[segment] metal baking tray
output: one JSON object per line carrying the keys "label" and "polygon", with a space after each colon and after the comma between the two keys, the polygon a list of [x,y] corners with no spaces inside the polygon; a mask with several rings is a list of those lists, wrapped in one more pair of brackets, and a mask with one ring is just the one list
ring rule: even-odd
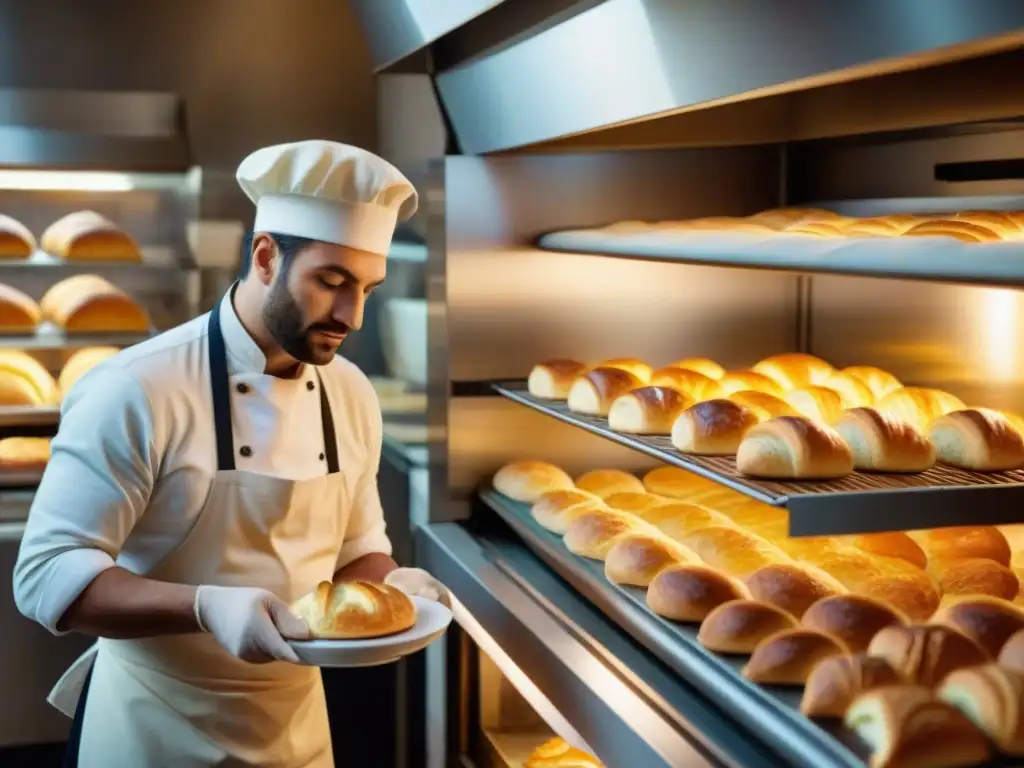
{"label": "metal baking tray", "polygon": [[970,524],[989,525],[1024,522],[1024,470],[995,473],[975,473],[941,465],[916,475],[854,473],[834,481],[779,482],[751,479],[738,473],[733,457],[705,457],[682,454],[673,447],[668,437],[631,435],[610,431],[606,419],[571,413],[564,402],[541,400],[530,395],[524,382],[492,384],[495,392],[513,401],[610,440],[719,483],[762,502],[789,509],[789,535],[794,536],[836,535],[963,525],[968,514]]}

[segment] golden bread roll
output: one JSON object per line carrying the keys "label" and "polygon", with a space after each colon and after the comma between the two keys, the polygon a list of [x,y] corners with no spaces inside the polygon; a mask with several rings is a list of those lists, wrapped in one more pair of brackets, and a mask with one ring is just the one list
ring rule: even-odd
{"label": "golden bread roll", "polygon": [[875,688],[857,697],[850,706],[843,719],[844,725],[863,740],[871,748],[870,768],[951,768],[976,765],[987,761],[992,754],[984,734],[954,707],[935,698],[929,688],[912,685],[893,685]]}
{"label": "golden bread roll", "polygon": [[33,405],[51,405],[59,402],[60,396],[56,381],[43,365],[33,357],[19,350],[5,349],[0,349],[0,374],[19,377],[28,383],[35,392]]}
{"label": "golden bread roll", "polygon": [[589,471],[579,476],[576,480],[576,487],[580,490],[585,491],[603,499],[615,493],[624,492],[633,492],[640,493],[646,491],[640,479],[631,473],[616,469],[600,469]]}
{"label": "golden bread roll", "polygon": [[1024,674],[992,664],[982,666],[954,671],[935,692],[938,698],[956,708],[988,736],[1002,754],[1024,758]]}
{"label": "golden bread roll", "polygon": [[692,358],[686,358],[675,362],[665,367],[693,371],[715,380],[719,380],[725,375],[725,369],[716,362],[707,358],[697,357]]}
{"label": "golden bread roll", "polygon": [[966,221],[996,230],[1004,237],[1020,232],[1021,228],[1012,212],[1002,211],[965,211],[956,214],[952,219],[958,221]]}
{"label": "golden bread roll", "polygon": [[1005,642],[998,658],[998,663],[1005,668],[1024,673],[1024,630],[1017,632]]}
{"label": "golden bread roll", "polygon": [[119,350],[115,347],[88,347],[79,350],[72,354],[62,368],[57,380],[57,385],[62,398],[67,397],[76,382],[98,364],[117,354]]}
{"label": "golden bread roll", "polygon": [[908,626],[893,624],[880,629],[870,643],[867,651],[869,655],[885,659],[907,682],[931,688],[939,684],[947,675],[956,670],[989,662],[991,658],[977,643],[954,629],[941,625],[914,625]]}
{"label": "golden bread roll", "polygon": [[965,409],[964,404],[958,398],[941,390],[911,387],[905,387],[888,394],[875,403],[875,409],[882,413],[886,413],[909,423],[923,434],[929,434],[931,425],[938,418],[953,411]]}
{"label": "golden bread roll", "polygon": [[669,502],[669,500],[644,491],[636,492],[624,491],[608,495],[604,500],[605,505],[612,509],[642,516],[647,510]]}
{"label": "golden bread roll", "polygon": [[616,398],[612,403],[608,412],[609,428],[614,431],[632,434],[667,435],[671,433],[673,424],[679,415],[694,403],[694,399],[689,395],[675,389],[657,386],[642,386]]}
{"label": "golden bread roll", "polygon": [[37,391],[31,382],[20,375],[6,371],[0,371],[0,406],[38,406],[43,405],[39,400]]}
{"label": "golden bread roll", "polygon": [[763,359],[753,366],[752,370],[775,380],[784,391],[812,386],[822,386],[835,372],[834,368],[828,363],[812,355],[800,353],[791,353],[776,355]]}
{"label": "golden bread roll", "polygon": [[7,334],[33,334],[41,319],[41,311],[37,303],[25,293],[8,285],[0,284],[0,333]]}
{"label": "golden bread roll", "polygon": [[643,361],[636,358],[614,358],[601,363],[596,367],[603,368],[612,368],[629,372],[639,379],[644,384],[648,384],[653,371],[652,367]]}
{"label": "golden bread roll", "polygon": [[719,484],[681,468],[669,466],[662,466],[649,471],[643,476],[642,481],[648,492],[669,498],[684,499],[697,492],[721,488]]}
{"label": "golden bread roll", "polygon": [[954,219],[931,219],[915,225],[902,234],[906,237],[932,237],[941,236],[954,238],[966,243],[979,243],[996,242],[1001,239],[1000,234],[994,229],[988,226]]}
{"label": "golden bread roll", "polygon": [[1010,566],[1012,554],[1009,543],[997,526],[956,526],[934,529],[909,531],[907,535],[915,541],[928,556],[930,560],[946,561],[973,558],[989,559],[1005,566]]}
{"label": "golden bread roll", "polygon": [[1013,600],[1018,596],[1020,589],[1019,579],[1011,569],[993,560],[982,558],[969,558],[956,560],[930,560],[927,567],[928,573],[939,586],[944,597],[983,595],[1009,600]]}
{"label": "golden bread roll", "polygon": [[671,564],[662,570],[649,582],[646,598],[647,606],[657,615],[678,622],[700,623],[718,606],[731,601],[749,599],[750,594],[741,582],[704,564],[695,563]]}
{"label": "golden bread roll", "polygon": [[783,399],[802,416],[817,422],[828,425],[834,424],[843,415],[843,404],[841,396],[835,391],[826,387],[814,386],[809,386],[804,388],[791,390],[784,393]]}
{"label": "golden bread roll", "polygon": [[531,507],[531,515],[541,526],[547,530],[560,535],[564,533],[570,522],[580,513],[585,510],[604,507],[603,502],[597,497],[578,489],[552,491],[542,495]]}
{"label": "golden bread roll", "polygon": [[523,768],[604,768],[602,763],[594,756],[570,745],[559,737],[555,737],[537,747],[528,757]]}
{"label": "golden bread roll", "polygon": [[843,225],[845,222],[834,223],[830,221],[818,221],[814,222],[799,223],[788,227],[784,230],[786,234],[821,237],[844,237]]}
{"label": "golden bread roll", "polygon": [[925,569],[927,564],[927,556],[918,544],[904,532],[885,532],[881,533],[856,535],[843,539],[862,551],[871,554],[900,559],[921,569]]}
{"label": "golden bread roll", "polygon": [[719,382],[723,396],[728,397],[737,392],[748,390],[766,393],[780,398],[784,390],[776,381],[760,373],[748,370],[736,370],[725,373]]}
{"label": "golden bread roll", "polygon": [[893,215],[856,219],[843,227],[844,234],[848,237],[891,237],[900,235],[921,221],[920,217],[908,214],[897,214]]}
{"label": "golden bread roll", "polygon": [[912,473],[925,471],[934,465],[936,456],[932,442],[909,423],[889,413],[883,413],[873,408],[853,408],[846,411],[833,426],[851,450],[855,469],[863,471]]}
{"label": "golden bread roll", "polygon": [[637,512],[640,517],[670,538],[681,541],[683,537],[694,531],[713,526],[732,526],[731,520],[727,516],[710,509],[689,502],[667,501]]}
{"label": "golden bread roll", "polygon": [[646,525],[642,520],[630,514],[610,509],[592,509],[580,512],[568,525],[562,541],[568,549],[575,554],[592,559],[603,561],[609,551],[622,536],[631,533],[657,533],[656,529]]}
{"label": "golden bread roll", "polygon": [[644,382],[634,374],[620,368],[598,367],[575,380],[568,393],[567,400],[569,410],[581,414],[606,417],[614,401],[631,390],[644,386]]}
{"label": "golden bread roll", "polygon": [[51,442],[49,438],[27,437],[8,437],[0,440],[0,470],[13,471],[42,471],[46,466],[50,458]]}
{"label": "golden bread roll", "polygon": [[772,543],[791,557],[798,559],[810,556],[818,557],[841,553],[849,551],[849,546],[841,541],[834,537],[791,537],[784,533],[771,539]]}
{"label": "golden bread roll", "polygon": [[651,386],[666,387],[674,389],[693,398],[694,402],[721,397],[721,387],[717,380],[696,371],[680,368],[669,367],[656,370],[651,377]]}
{"label": "golden bread roll", "polygon": [[735,600],[720,605],[711,611],[701,624],[697,639],[701,645],[711,651],[727,654],[750,654],[762,640],[783,630],[795,628],[797,624],[794,618],[778,608],[751,600]]}
{"label": "golden bread roll", "polygon": [[680,452],[698,455],[733,455],[749,429],[759,423],[758,418],[754,411],[729,400],[713,399],[692,405],[679,414],[671,429],[671,443]]}
{"label": "golden bread roll", "polygon": [[877,600],[859,595],[846,594],[823,599],[808,609],[801,618],[801,622],[804,627],[832,636],[840,640],[852,651],[857,652],[867,650],[872,640],[879,630],[887,626],[905,624],[906,620],[893,609]]}
{"label": "golden bread roll", "polygon": [[616,584],[643,587],[647,587],[655,576],[670,565],[699,563],[697,556],[684,546],[658,533],[628,533],[618,538],[605,556],[605,575],[609,581]]}
{"label": "golden bread roll", "polygon": [[20,222],[9,216],[0,214],[0,259],[23,260],[29,258],[36,249],[36,241],[31,231]]}
{"label": "golden bread roll", "polygon": [[704,563],[739,579],[744,580],[756,571],[768,565],[791,562],[790,558],[777,547],[757,535],[731,525],[729,526],[710,526],[691,531],[680,537],[680,542],[696,553]]}
{"label": "golden bread roll", "polygon": [[142,262],[141,252],[135,242],[122,230],[106,218],[93,211],[80,211],[67,215],[53,223],[45,230],[40,240],[43,251],[70,261],[95,261]]}
{"label": "golden bread roll", "polygon": [[143,333],[149,330],[150,320],[145,310],[119,289],[103,278],[96,275],[85,274],[68,278],[52,286],[45,294],[40,303],[41,314],[44,319],[60,327],[67,333],[105,333],[110,332],[133,333]]}
{"label": "golden bread roll", "polygon": [[779,417],[753,427],[746,434],[738,449],[736,462],[739,472],[748,476],[779,479],[826,479],[843,477],[853,471],[853,458],[849,448],[840,436],[828,426],[800,417]]}
{"label": "golden bread roll", "polygon": [[1024,610],[1005,600],[984,596],[977,596],[956,599],[940,608],[932,618],[932,622],[952,627],[973,640],[993,658],[997,658],[1004,645],[1015,633],[1024,629]]}
{"label": "golden bread roll", "polygon": [[743,390],[731,394],[728,399],[753,411],[761,422],[782,416],[796,416],[800,415],[792,406],[783,399],[766,393],[750,390]]}
{"label": "golden bread roll", "polygon": [[903,387],[902,382],[890,373],[880,368],[869,366],[851,366],[841,370],[840,374],[848,374],[861,380],[871,390],[874,400],[876,401]]}
{"label": "golden bread roll", "polygon": [[930,429],[930,438],[935,447],[938,459],[949,465],[975,471],[1003,471],[1024,468],[1024,437],[1000,412],[988,409],[978,408],[955,411],[942,416],[933,422]]}
{"label": "golden bread roll", "polygon": [[843,594],[847,591],[843,585],[826,573],[815,567],[796,562],[789,563],[781,562],[763,566],[749,575],[744,582],[752,597],[757,601],[775,606],[799,619],[814,605],[826,598]]}
{"label": "golden bread roll", "polygon": [[568,397],[569,390],[576,379],[587,371],[587,365],[576,361],[565,359],[554,359],[544,361],[534,366],[531,371],[528,378],[528,391],[532,396],[544,399],[563,401]]}
{"label": "golden bread roll", "polygon": [[533,460],[525,460],[513,462],[502,467],[496,472],[492,480],[493,487],[500,493],[516,501],[530,503],[534,503],[543,495],[552,491],[574,489],[574,484],[570,476],[557,466],[545,462]]}
{"label": "golden bread roll", "polygon": [[849,652],[840,641],[827,635],[801,627],[783,630],[764,639],[756,647],[740,673],[749,680],[764,685],[803,686],[816,665],[829,658],[843,655]]}
{"label": "golden bread roll", "polygon": [[862,378],[853,373],[842,371],[833,373],[823,386],[836,392],[840,396],[843,409],[871,406],[875,400],[875,394]]}
{"label": "golden bread roll", "polygon": [[415,605],[405,593],[393,586],[363,581],[342,582],[333,584],[324,580],[311,592],[297,600],[292,606],[292,610],[309,628],[314,638],[325,639],[370,638],[405,632],[416,624],[417,616]]}
{"label": "golden bread roll", "polygon": [[807,679],[800,707],[801,712],[807,717],[823,719],[828,718],[841,719],[853,701],[860,695],[876,688],[899,684],[902,679],[885,660],[868,656],[862,652],[850,655],[832,656],[822,661],[813,668]]}
{"label": "golden bread roll", "polygon": [[832,219],[842,219],[840,215],[833,212],[821,209],[800,207],[783,207],[771,209],[749,216],[748,220],[764,224],[777,231],[783,230],[787,227],[798,222],[826,221]]}

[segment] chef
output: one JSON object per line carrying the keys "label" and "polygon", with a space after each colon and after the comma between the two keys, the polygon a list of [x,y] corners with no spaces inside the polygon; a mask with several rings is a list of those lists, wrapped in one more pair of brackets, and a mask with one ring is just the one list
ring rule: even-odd
{"label": "chef", "polygon": [[259,149],[240,163],[236,179],[257,208],[243,276],[210,313],[118,354],[86,374],[66,398],[51,457],[31,509],[14,574],[15,599],[21,612],[56,634],[75,631],[98,636],[97,642],[60,680],[49,701],[74,719],[65,765],[89,768],[242,766],[327,767],[334,765],[320,670],[301,665],[286,640],[308,638],[308,628],[287,610],[290,603],[331,577],[385,581],[411,594],[446,601],[446,589],[422,570],[398,567],[392,559],[376,483],[382,440],[381,410],[367,377],[336,353],[347,333],[360,328],[366,298],[384,281],[387,253],[396,223],[414,214],[417,192],[395,167],[367,151],[333,142],[307,141]]}

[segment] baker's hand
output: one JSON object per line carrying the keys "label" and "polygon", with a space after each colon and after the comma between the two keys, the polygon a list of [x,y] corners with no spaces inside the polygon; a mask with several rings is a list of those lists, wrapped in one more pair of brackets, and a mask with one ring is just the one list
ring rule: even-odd
{"label": "baker's hand", "polygon": [[417,596],[438,602],[446,607],[451,608],[450,592],[440,582],[423,569],[401,567],[390,572],[385,578],[385,583],[395,587],[410,596]]}
{"label": "baker's hand", "polygon": [[197,589],[194,605],[196,617],[201,629],[212,634],[219,644],[233,656],[248,662],[263,663],[278,660],[301,663],[285,639],[301,640],[310,639],[310,631],[303,621],[290,612],[287,605],[271,593],[262,589],[203,585]]}

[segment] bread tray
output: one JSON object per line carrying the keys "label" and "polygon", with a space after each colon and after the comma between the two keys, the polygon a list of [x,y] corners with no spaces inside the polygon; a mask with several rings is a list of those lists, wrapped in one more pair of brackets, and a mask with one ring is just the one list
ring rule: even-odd
{"label": "bread tray", "polygon": [[790,536],[835,535],[956,526],[969,521],[972,525],[992,525],[1024,522],[1024,470],[995,473],[976,473],[943,466],[912,475],[854,473],[834,481],[782,482],[758,480],[742,476],[736,469],[734,457],[704,457],[683,454],[674,449],[668,437],[632,435],[611,431],[605,418],[586,416],[570,412],[564,402],[541,400],[530,395],[524,382],[492,383],[493,390],[510,400],[723,485],[762,502],[788,509]]}

